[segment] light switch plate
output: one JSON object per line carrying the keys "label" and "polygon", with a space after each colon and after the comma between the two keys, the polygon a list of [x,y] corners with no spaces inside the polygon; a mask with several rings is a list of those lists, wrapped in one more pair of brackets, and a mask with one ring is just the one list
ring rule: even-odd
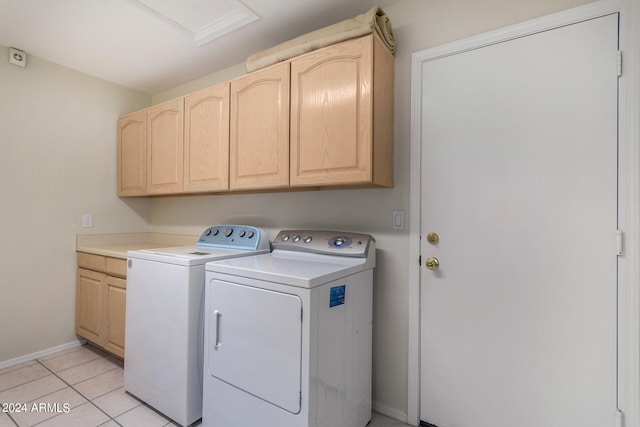
{"label": "light switch plate", "polygon": [[404,210],[394,210],[393,213],[393,230],[397,231],[404,230],[405,214]]}

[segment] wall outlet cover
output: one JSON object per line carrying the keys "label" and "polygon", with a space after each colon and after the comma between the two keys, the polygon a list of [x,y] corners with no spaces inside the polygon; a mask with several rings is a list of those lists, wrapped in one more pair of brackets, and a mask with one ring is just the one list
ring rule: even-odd
{"label": "wall outlet cover", "polygon": [[83,214],[82,217],[82,227],[85,228],[91,228],[93,225],[93,215],[89,214]]}

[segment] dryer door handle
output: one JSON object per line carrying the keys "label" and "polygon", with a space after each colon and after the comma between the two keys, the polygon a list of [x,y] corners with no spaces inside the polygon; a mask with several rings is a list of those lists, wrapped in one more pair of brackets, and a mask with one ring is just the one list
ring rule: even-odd
{"label": "dryer door handle", "polygon": [[213,315],[214,313],[215,321],[215,330],[214,349],[217,350],[221,347],[222,343],[221,344],[220,338],[222,314],[219,310],[214,310]]}

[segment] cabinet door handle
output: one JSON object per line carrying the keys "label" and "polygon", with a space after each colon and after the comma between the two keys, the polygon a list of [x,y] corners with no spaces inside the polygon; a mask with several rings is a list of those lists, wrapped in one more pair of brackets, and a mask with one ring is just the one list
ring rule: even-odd
{"label": "cabinet door handle", "polygon": [[218,310],[214,310],[214,315],[216,320],[214,345],[214,349],[217,350],[221,347],[222,344],[220,340],[221,322],[222,317],[222,313]]}

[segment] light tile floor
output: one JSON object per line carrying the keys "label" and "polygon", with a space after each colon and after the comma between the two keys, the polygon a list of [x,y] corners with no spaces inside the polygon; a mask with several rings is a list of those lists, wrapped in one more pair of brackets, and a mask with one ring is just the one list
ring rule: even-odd
{"label": "light tile floor", "polygon": [[[173,422],[138,400],[125,393],[123,387],[123,363],[90,345],[86,345],[0,370],[0,427],[30,426],[47,427],[111,427],[115,426],[130,427],[147,427],[176,426]],[[404,427],[408,425],[379,414],[374,413],[369,427]]]}

